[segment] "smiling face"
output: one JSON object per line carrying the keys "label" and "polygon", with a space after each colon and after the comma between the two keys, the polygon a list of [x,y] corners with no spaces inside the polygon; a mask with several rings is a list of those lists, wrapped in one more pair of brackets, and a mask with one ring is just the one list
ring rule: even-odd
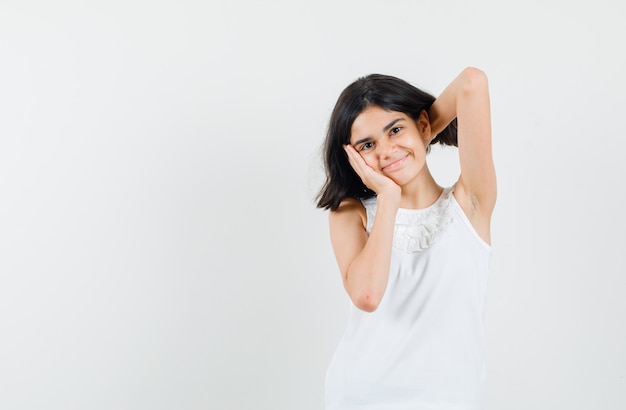
{"label": "smiling face", "polygon": [[360,154],[367,164],[375,170],[392,179],[401,187],[416,179],[425,165],[426,148],[430,140],[430,126],[426,112],[422,111],[417,121],[402,112],[389,111],[377,106],[370,106],[357,116],[352,126],[351,131],[350,143]]}

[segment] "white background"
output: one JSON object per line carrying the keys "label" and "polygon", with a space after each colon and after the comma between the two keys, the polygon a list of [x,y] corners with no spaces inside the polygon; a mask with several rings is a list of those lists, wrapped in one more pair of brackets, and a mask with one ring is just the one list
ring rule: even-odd
{"label": "white background", "polygon": [[[486,314],[488,353],[487,409],[624,409],[626,405],[626,239],[623,117],[626,106],[624,5],[617,1],[322,1],[308,2],[202,1],[38,2],[2,0],[0,8],[0,409],[213,409],[322,410],[324,370],[346,322],[347,304],[328,239],[327,214],[313,205],[323,175],[319,153],[330,111],[342,89],[359,76],[374,72],[396,75],[437,95],[465,66],[478,66],[489,75],[499,198],[493,222],[493,261]],[[434,149],[430,158],[432,171],[442,186],[452,184],[458,172],[455,149]]]}

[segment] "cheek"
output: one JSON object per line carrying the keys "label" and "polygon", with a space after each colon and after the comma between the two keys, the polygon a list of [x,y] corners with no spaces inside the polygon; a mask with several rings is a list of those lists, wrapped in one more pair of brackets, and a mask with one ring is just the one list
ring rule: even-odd
{"label": "cheek", "polygon": [[366,164],[374,169],[378,169],[378,166],[374,155],[369,153],[363,154],[364,153],[360,153],[361,157],[365,162]]}
{"label": "cheek", "polygon": [[425,156],[427,151],[427,142],[423,141],[424,140],[420,140],[415,142],[417,143],[414,145],[415,149],[420,156]]}

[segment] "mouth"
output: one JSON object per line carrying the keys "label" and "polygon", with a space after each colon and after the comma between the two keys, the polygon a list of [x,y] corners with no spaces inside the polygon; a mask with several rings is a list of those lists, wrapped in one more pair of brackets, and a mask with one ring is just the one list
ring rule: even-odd
{"label": "mouth", "polygon": [[394,161],[382,167],[381,170],[387,172],[393,171],[401,166],[408,156],[408,154],[407,154],[401,158]]}

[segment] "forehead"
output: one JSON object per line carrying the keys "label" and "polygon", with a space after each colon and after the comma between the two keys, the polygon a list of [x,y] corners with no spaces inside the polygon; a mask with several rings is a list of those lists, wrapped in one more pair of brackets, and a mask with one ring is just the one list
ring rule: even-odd
{"label": "forehead", "polygon": [[360,113],[355,119],[351,128],[351,135],[350,139],[351,143],[357,140],[367,137],[374,137],[379,135],[384,132],[385,126],[398,119],[408,120],[410,118],[407,115],[401,112],[387,110],[377,106],[370,106]]}

